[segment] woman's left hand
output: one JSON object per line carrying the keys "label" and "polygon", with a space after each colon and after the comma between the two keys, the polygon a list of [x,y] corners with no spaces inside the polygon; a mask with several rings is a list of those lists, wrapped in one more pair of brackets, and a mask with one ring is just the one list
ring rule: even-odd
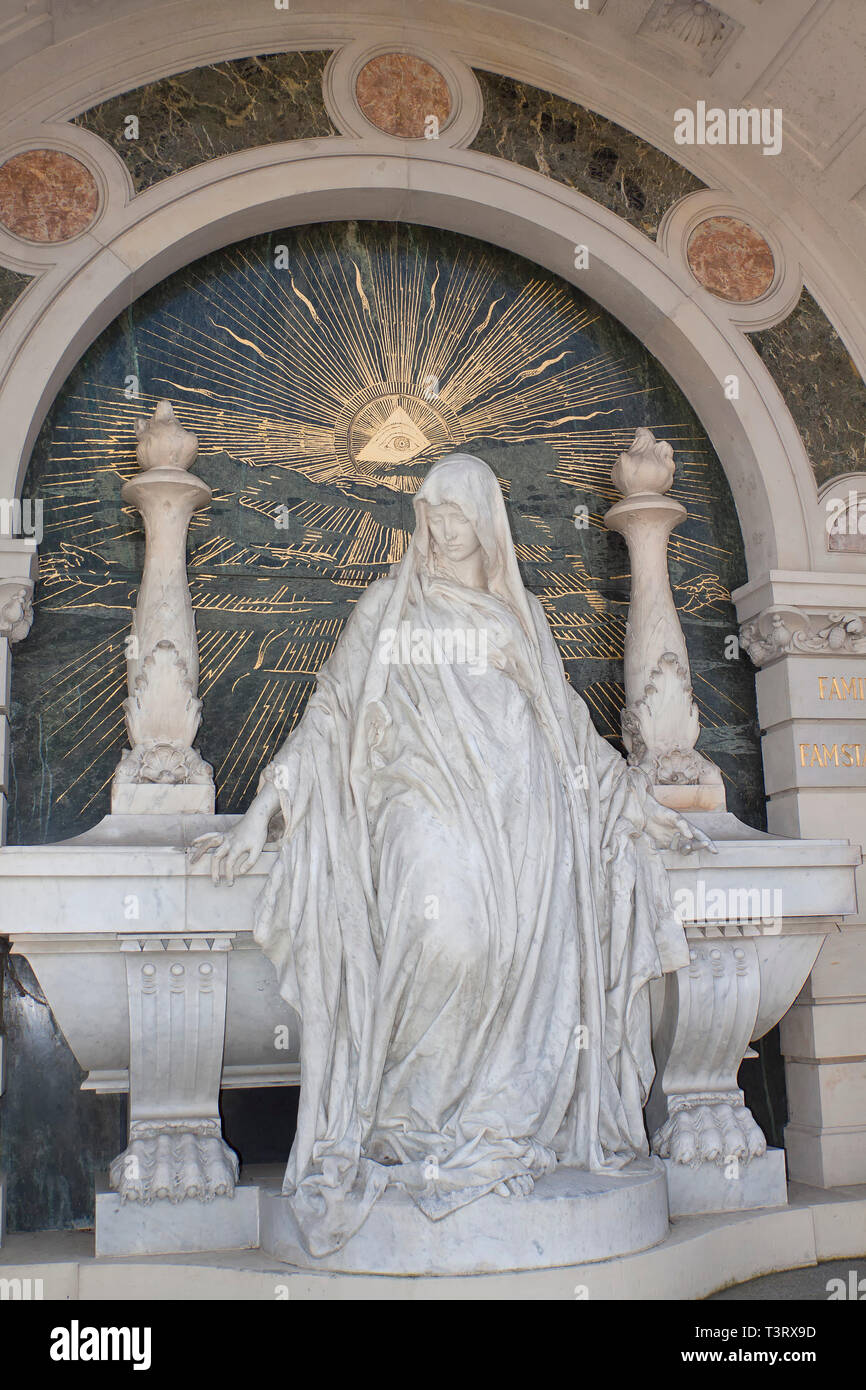
{"label": "woman's left hand", "polygon": [[704,849],[714,853],[718,852],[717,847],[710,838],[676,811],[659,803],[652,797],[647,797],[645,832],[659,848],[668,848],[681,853],[690,853],[697,849]]}

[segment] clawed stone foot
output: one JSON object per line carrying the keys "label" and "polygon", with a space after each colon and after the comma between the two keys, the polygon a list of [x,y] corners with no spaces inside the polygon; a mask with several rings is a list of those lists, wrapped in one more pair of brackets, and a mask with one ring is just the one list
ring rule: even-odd
{"label": "clawed stone foot", "polygon": [[174,1203],[190,1198],[208,1202],[217,1196],[232,1195],[238,1174],[238,1160],[215,1126],[212,1131],[202,1131],[192,1128],[149,1129],[132,1135],[126,1150],[111,1163],[109,1178],[111,1188],[117,1191],[122,1201],[134,1201],[145,1205],[159,1198]]}
{"label": "clawed stone foot", "polygon": [[716,1103],[678,1109],[653,1136],[653,1151],[680,1164],[695,1166],[702,1162],[714,1162],[722,1165],[735,1159],[745,1163],[766,1152],[766,1140],[747,1107]]}
{"label": "clawed stone foot", "polygon": [[535,1180],[528,1172],[505,1179],[492,1190],[498,1195],[506,1197],[511,1196],[529,1196],[534,1188]]}

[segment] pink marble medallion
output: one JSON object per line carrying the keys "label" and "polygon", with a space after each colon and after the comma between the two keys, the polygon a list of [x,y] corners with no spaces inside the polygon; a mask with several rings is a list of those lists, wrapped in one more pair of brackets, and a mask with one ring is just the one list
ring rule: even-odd
{"label": "pink marble medallion", "polygon": [[689,266],[696,279],[713,294],[729,302],[749,303],[758,299],[771,287],[775,274],[774,259],[768,243],[754,228],[733,217],[720,216],[709,218],[699,224],[691,234],[687,250]]}
{"label": "pink marble medallion", "polygon": [[390,53],[373,58],[361,69],[356,81],[356,95],[359,106],[367,120],[387,134],[403,138],[424,138],[427,117],[436,116],[441,130],[450,115],[451,103],[448,87],[442,75],[426,61],[408,54]]}
{"label": "pink marble medallion", "polygon": [[40,149],[26,151],[11,157],[0,168],[0,224],[11,233],[33,242],[53,243],[66,241],[83,231],[93,222],[99,203],[98,188],[92,174],[79,160],[61,151]]}

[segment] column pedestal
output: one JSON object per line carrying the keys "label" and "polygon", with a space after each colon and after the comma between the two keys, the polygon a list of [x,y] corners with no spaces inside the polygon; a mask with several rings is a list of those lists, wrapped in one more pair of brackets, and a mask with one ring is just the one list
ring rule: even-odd
{"label": "column pedestal", "polygon": [[[866,575],[775,571],[733,594],[742,626],[739,639],[758,669],[756,684],[764,756],[768,828],[775,833],[819,841],[841,832],[862,845],[866,840]],[[866,1183],[866,866],[857,870],[859,908],[827,942],[795,1005],[781,1023],[780,1034],[785,1063],[789,1118],[785,1138],[790,1180],[822,1188]]]}

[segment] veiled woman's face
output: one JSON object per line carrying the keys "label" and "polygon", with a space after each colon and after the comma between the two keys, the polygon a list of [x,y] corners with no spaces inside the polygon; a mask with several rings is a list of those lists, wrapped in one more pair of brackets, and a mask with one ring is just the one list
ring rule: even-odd
{"label": "veiled woman's face", "polygon": [[456,504],[447,502],[437,505],[427,504],[427,516],[429,529],[437,550],[450,561],[458,563],[472,557],[480,548],[480,542],[474,528]]}

